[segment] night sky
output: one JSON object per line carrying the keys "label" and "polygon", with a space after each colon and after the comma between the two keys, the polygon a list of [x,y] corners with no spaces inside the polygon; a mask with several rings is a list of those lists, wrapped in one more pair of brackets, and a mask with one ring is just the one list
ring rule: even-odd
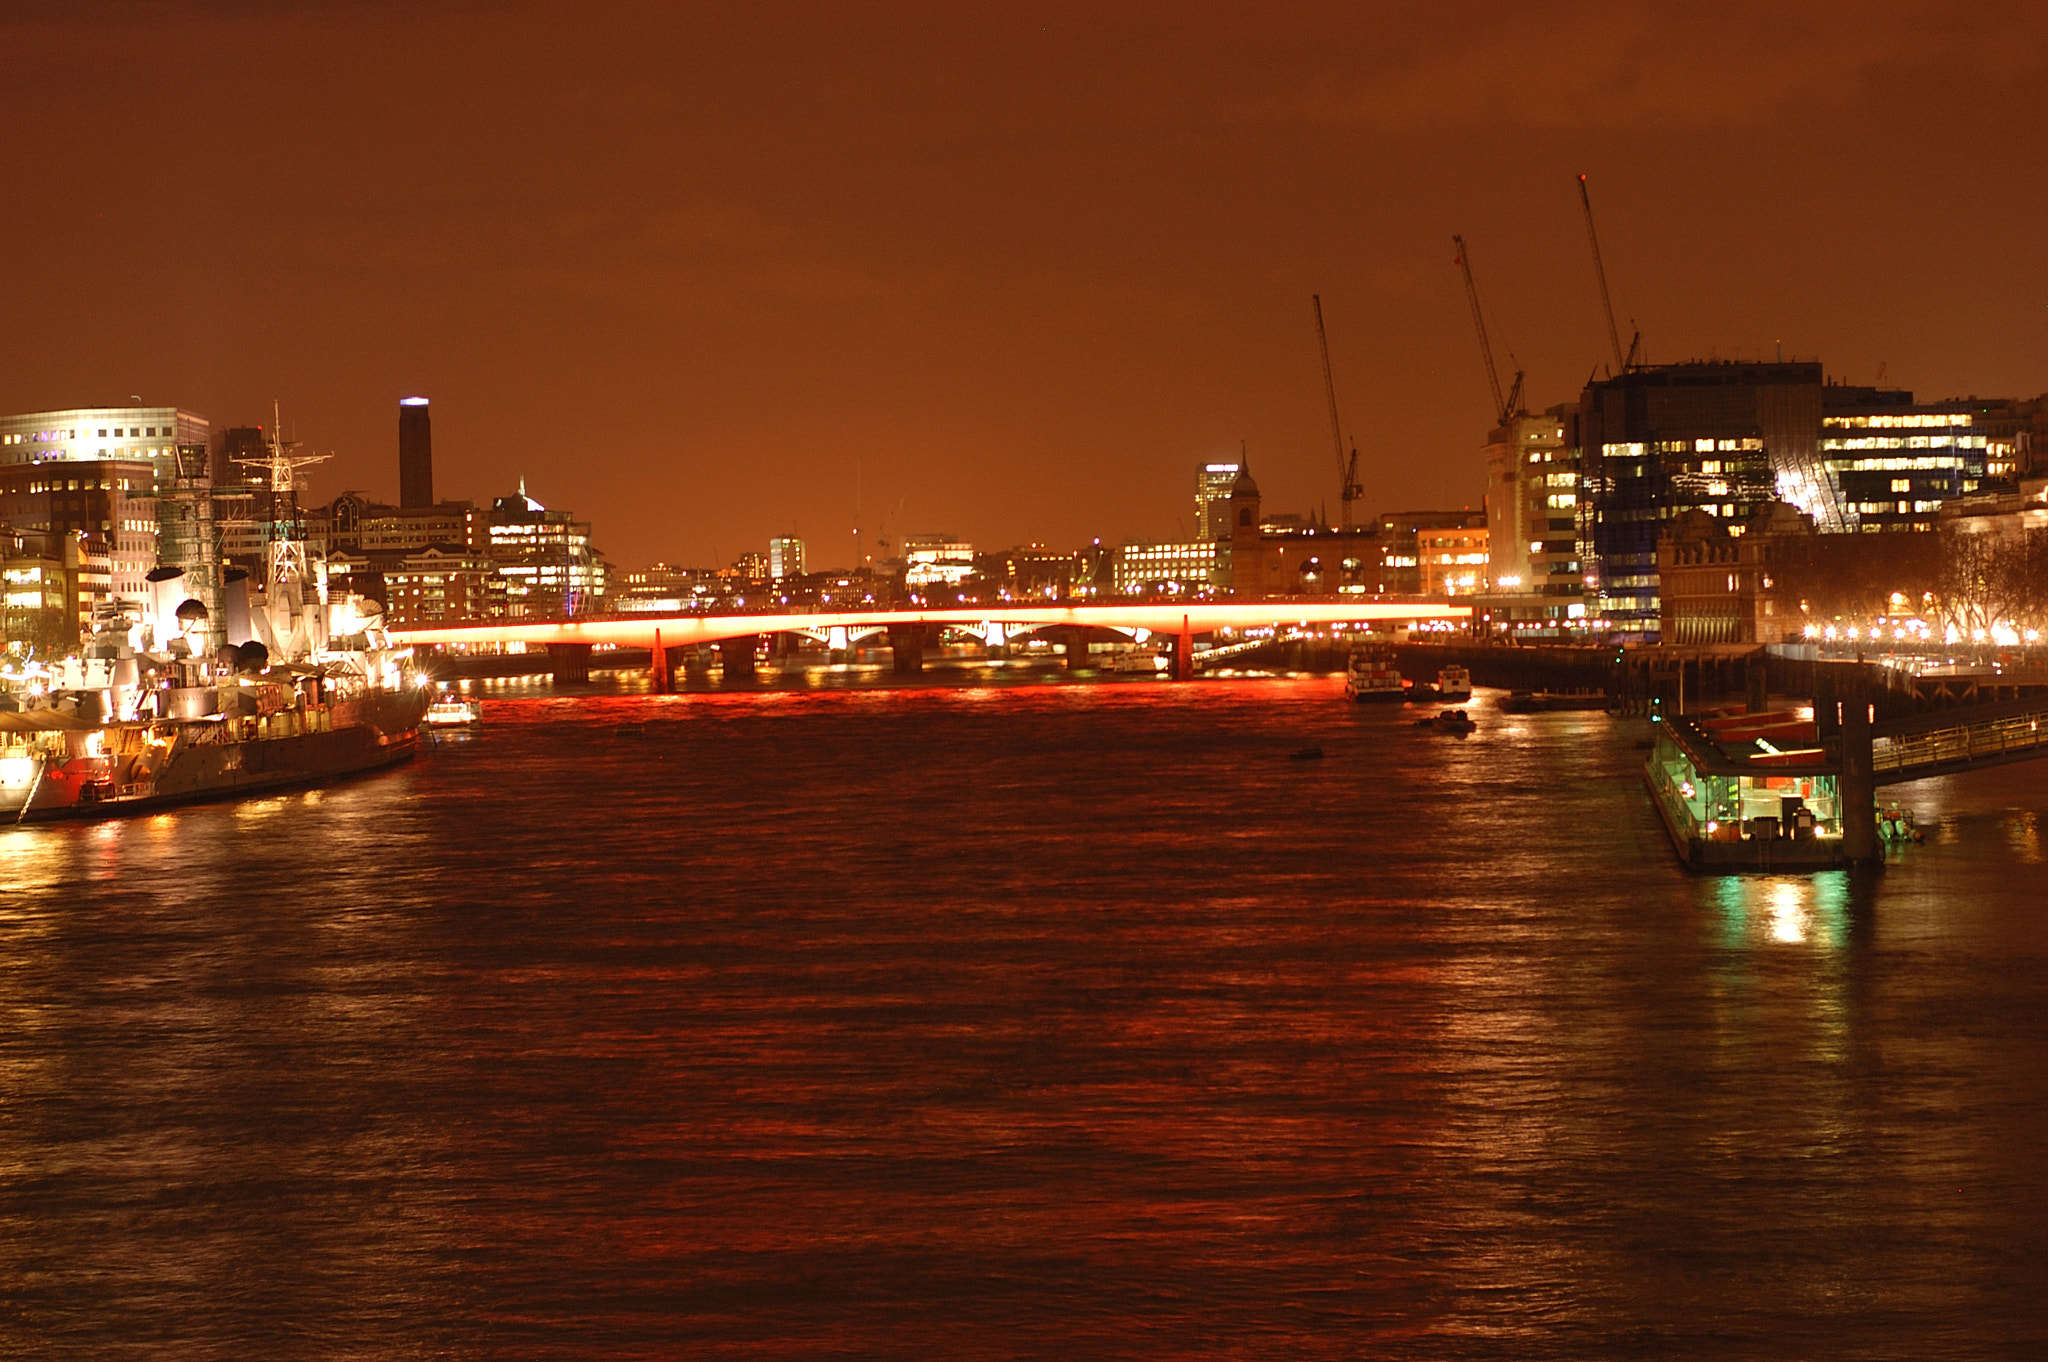
{"label": "night sky", "polygon": [[724,561],[791,530],[811,541],[814,566],[849,561],[858,465],[868,533],[951,531],[986,546],[1189,535],[1192,465],[1249,444],[1269,509],[1334,508],[1336,484],[1309,295],[1323,295],[1344,420],[1362,448],[1368,508],[1479,505],[1489,404],[1449,236],[1469,240],[1500,354],[1520,357],[1535,406],[1571,399],[1606,351],[1574,178],[1589,173],[1624,341],[1635,318],[1651,360],[1819,356],[1837,378],[1904,384],[1924,398],[2048,391],[2048,6],[1967,4],[1441,6],[109,3],[3,3],[0,410],[146,401],[188,405],[222,426],[266,420],[274,396],[309,449],[338,456],[313,472],[318,500],[350,487],[396,496],[396,400],[433,398],[437,494],[486,500],[515,485],[596,523],[598,543],[617,564]]}

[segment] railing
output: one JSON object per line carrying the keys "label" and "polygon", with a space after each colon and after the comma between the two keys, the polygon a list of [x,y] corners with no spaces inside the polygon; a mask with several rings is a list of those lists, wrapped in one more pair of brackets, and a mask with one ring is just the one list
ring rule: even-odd
{"label": "railing", "polygon": [[1928,765],[1970,761],[2048,749],[2048,713],[2035,713],[1980,721],[1898,737],[1877,737],[1873,744],[1873,768],[1879,774],[1901,772]]}

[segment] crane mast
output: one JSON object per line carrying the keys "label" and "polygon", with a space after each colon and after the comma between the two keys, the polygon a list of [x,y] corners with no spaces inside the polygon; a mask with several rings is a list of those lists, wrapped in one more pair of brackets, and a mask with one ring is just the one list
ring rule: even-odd
{"label": "crane mast", "polygon": [[1462,273],[1485,368],[1498,420],[1504,425],[1520,408],[1524,374],[1518,367],[1511,390],[1504,396],[1500,383],[1469,259],[1469,253],[1460,235],[1453,235],[1457,263]]}
{"label": "crane mast", "polygon": [[1582,173],[1578,178],[1587,231],[1600,294],[1604,317],[1610,336],[1610,342],[1617,369],[1624,371],[1629,368],[1636,346],[1634,340],[1626,357],[1620,345],[1608,284],[1605,274],[1591,207],[1586,175]]}
{"label": "crane mast", "polygon": [[1327,341],[1327,335],[1319,295],[1312,295],[1333,440],[1340,480],[1341,525],[1346,531],[1353,527],[1353,504],[1362,494],[1363,489],[1357,482],[1358,455],[1355,448],[1346,457]]}

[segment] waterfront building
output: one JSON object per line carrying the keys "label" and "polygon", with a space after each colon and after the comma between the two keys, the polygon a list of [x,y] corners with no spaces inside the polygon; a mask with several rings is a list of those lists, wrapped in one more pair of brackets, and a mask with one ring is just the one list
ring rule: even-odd
{"label": "waterfront building", "polygon": [[1210,539],[1189,543],[1128,544],[1117,548],[1113,569],[1113,589],[1118,595],[1145,597],[1168,596],[1210,597],[1229,585],[1229,546]]}
{"label": "waterfront building", "polygon": [[488,555],[464,549],[432,546],[405,554],[395,564],[383,568],[380,574],[386,589],[384,601],[387,626],[397,628],[504,617],[508,609],[507,581]]}
{"label": "waterfront building", "polygon": [[647,567],[624,573],[615,582],[609,598],[610,607],[618,612],[671,613],[693,608],[721,592],[720,574],[716,570],[681,567],[657,561]]}
{"label": "waterfront building", "polygon": [[1231,529],[1229,510],[1233,485],[1245,466],[1238,462],[1207,462],[1198,466],[1196,474],[1196,540],[1213,541],[1230,537]]}
{"label": "waterfront building", "polygon": [[1664,643],[1691,645],[1775,643],[1800,638],[1805,621],[1795,602],[1786,610],[1785,591],[1789,584],[1781,567],[1788,541],[1811,539],[1815,533],[1811,519],[1786,502],[1763,503],[1748,520],[1737,525],[1697,508],[1684,511],[1668,523],[1659,538],[1660,615],[1659,636]]}
{"label": "waterfront building", "polygon": [[1657,545],[1664,523],[1690,508],[1737,525],[1781,494],[1807,512],[1825,529],[1840,528],[1841,511],[1834,487],[1819,459],[1823,376],[1818,362],[1696,363],[1636,367],[1587,385],[1580,400],[1577,532],[1590,612],[1612,633],[1655,638],[1659,624]]}
{"label": "waterfront building", "polygon": [[1809,516],[1820,535],[1924,532],[1936,528],[1945,502],[1984,491],[2009,490],[2036,458],[2036,436],[2047,432],[2040,402],[1966,399],[1921,403],[1908,391],[1827,382],[1817,361],[1751,363],[1704,362],[1638,367],[1588,385],[1581,397],[1576,431],[1565,427],[1579,464],[1577,547],[1590,614],[1608,634],[1655,638],[1662,618],[1656,545],[1664,526],[1692,509],[1719,520],[1738,538],[1764,504],[1782,499]]}
{"label": "waterfront building", "polygon": [[1488,572],[1488,511],[1464,509],[1452,511],[1411,511],[1382,513],[1377,523],[1381,563],[1377,591],[1400,596],[1446,597],[1456,595],[1475,595],[1484,590]]}
{"label": "waterfront building", "polygon": [[490,558],[506,582],[506,613],[523,617],[574,617],[600,608],[607,593],[607,565],[591,544],[591,527],[565,511],[551,511],[527,495],[523,478],[516,493],[493,502],[488,529]]}
{"label": "waterfront building", "polygon": [[[109,568],[109,596],[138,603],[149,598],[147,575],[160,562],[160,508],[169,510],[173,554],[182,558],[191,554],[197,514],[190,492],[200,478],[208,482],[209,426],[204,416],[175,407],[139,406],[55,410],[0,417],[0,518],[27,530],[84,532],[102,539]],[[220,607],[217,585],[195,580],[196,594],[217,620]],[[158,492],[186,492],[159,505]]]}
{"label": "waterfront building", "polygon": [[980,579],[985,589],[1002,599],[1063,599],[1073,594],[1077,582],[1085,583],[1081,554],[1056,552],[1043,544],[1031,544],[1005,550],[976,554],[973,574]]}
{"label": "waterfront building", "polygon": [[2014,404],[1971,400],[1915,404],[1910,394],[1869,389],[1830,387],[1827,392],[1818,448],[1840,502],[1841,523],[1832,528],[1870,533],[1934,530],[1944,502],[1977,493],[1990,484],[2010,485],[2020,465],[2020,431],[2007,430],[1995,441],[1978,422]]}
{"label": "waterfront building", "polygon": [[1576,535],[1579,470],[1575,433],[1578,416],[1576,404],[1559,404],[1539,413],[1520,412],[1492,431],[1484,451],[1487,463],[1487,574],[1474,605],[1498,628],[1534,629],[1554,633],[1585,614],[1583,580]]}
{"label": "waterfront building", "polygon": [[768,558],[768,568],[770,579],[776,581],[805,576],[805,543],[798,537],[777,537],[770,540]]}
{"label": "waterfront building", "polygon": [[96,608],[102,608],[110,593],[111,566],[104,538],[84,532],[20,529],[0,523],[0,652],[41,657],[61,656],[76,649],[90,629]]}
{"label": "waterfront building", "polygon": [[1332,528],[1309,517],[1264,515],[1260,492],[1247,464],[1234,477],[1230,499],[1228,561],[1219,574],[1238,599],[1257,600],[1279,597],[1316,597],[1379,594],[1385,591],[1380,528],[1376,524],[1346,531]]}
{"label": "waterfront building", "polygon": [[406,508],[428,508],[434,506],[432,467],[430,406],[427,397],[413,396],[400,400],[398,430],[399,458],[400,506]]}
{"label": "waterfront building", "polygon": [[956,589],[973,573],[975,556],[972,545],[949,534],[907,535],[904,542],[905,586],[913,590],[937,586]]}

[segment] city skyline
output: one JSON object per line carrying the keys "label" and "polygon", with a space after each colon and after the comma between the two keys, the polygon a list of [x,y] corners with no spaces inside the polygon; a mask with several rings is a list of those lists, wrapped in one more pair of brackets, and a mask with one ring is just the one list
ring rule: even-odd
{"label": "city skyline", "polygon": [[[1783,26],[1650,24],[1609,6],[1477,12],[1466,22],[1278,17],[1252,31],[1225,9],[1092,15],[1052,10],[969,17],[907,9],[816,24],[788,8],[744,24],[712,12],[612,6],[596,24],[550,10],[305,5],[279,15],[239,9],[158,16],[111,5],[0,20],[25,64],[51,76],[0,157],[15,184],[88,184],[7,219],[16,316],[86,321],[12,330],[0,360],[0,410],[150,402],[203,411],[221,428],[265,418],[272,396],[310,449],[337,454],[313,488],[398,498],[390,406],[415,393],[434,400],[438,494],[489,501],[519,479],[598,525],[614,562],[706,561],[793,531],[819,563],[851,562],[857,479],[866,536],[944,530],[986,544],[1189,539],[1186,466],[1249,452],[1270,507],[1308,512],[1337,499],[1308,295],[1324,297],[1338,396],[1361,453],[1366,510],[1480,504],[1489,412],[1449,236],[1465,234],[1498,350],[1526,367],[1531,408],[1574,399],[1606,348],[1574,185],[1589,173],[1622,329],[1640,324],[1651,360],[1818,355],[1836,378],[1909,387],[1923,400],[2048,391],[2048,322],[2027,286],[2042,152],[2015,128],[2038,125],[2044,27],[2032,13],[1957,7],[1832,10]],[[260,126],[243,119],[246,72],[281,70],[322,99],[282,98]]]}

